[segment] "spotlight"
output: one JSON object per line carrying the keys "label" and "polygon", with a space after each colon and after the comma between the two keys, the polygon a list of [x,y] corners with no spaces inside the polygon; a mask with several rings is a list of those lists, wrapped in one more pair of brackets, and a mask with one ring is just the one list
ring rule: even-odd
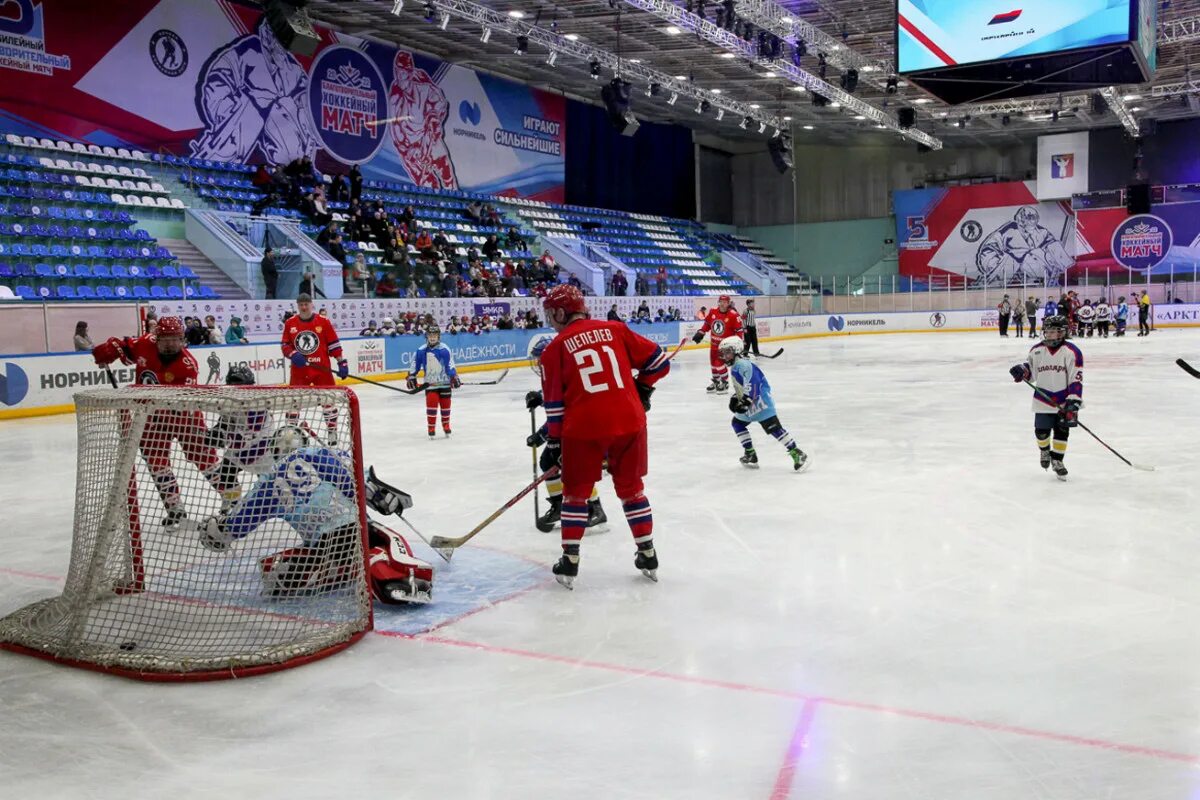
{"label": "spotlight", "polygon": [[759,124],[758,133],[762,135],[765,131],[767,126],[765,122],[760,122]]}
{"label": "spotlight", "polygon": [[739,128],[746,129],[752,120],[748,116],[743,118],[739,125]]}
{"label": "spotlight", "polygon": [[432,23],[435,17],[435,9],[432,3],[427,2],[424,6],[424,17],[426,21]]}
{"label": "spotlight", "polygon": [[1008,114],[1004,114],[1001,118],[1001,125],[1006,127],[1010,125],[1011,119]]}
{"label": "spotlight", "polygon": [[668,100],[668,105],[674,106],[678,99],[678,93],[672,92]]}
{"label": "spotlight", "polygon": [[718,110],[716,118],[718,122],[722,121],[725,114],[725,110],[723,108]]}
{"label": "spotlight", "polygon": [[488,43],[491,37],[492,33],[492,29],[484,27],[480,39],[481,43]]}
{"label": "spotlight", "polygon": [[777,135],[768,142],[768,151],[774,165],[779,173],[784,174],[793,167],[793,154],[791,138],[786,135]]}
{"label": "spotlight", "polygon": [[590,75],[593,79],[599,79],[601,72],[601,65],[598,59],[592,58],[589,63]]}
{"label": "spotlight", "polygon": [[699,113],[704,113],[708,112],[711,108],[710,102],[706,100],[702,100],[697,107],[696,111],[699,115]]}
{"label": "spotlight", "polygon": [[546,61],[547,65],[551,66],[555,66],[558,54],[558,52],[554,50],[550,50],[548,54]]}
{"label": "spotlight", "polygon": [[392,15],[399,15],[403,9],[404,5],[404,0],[396,0],[393,4],[392,11]]}
{"label": "spotlight", "polygon": [[898,89],[898,76],[892,75],[886,79],[885,93],[889,95],[893,95],[897,93]]}
{"label": "spotlight", "polygon": [[660,94],[661,90],[661,85],[657,83],[650,83],[647,89],[647,96],[656,96]]}
{"label": "spotlight", "polygon": [[527,54],[529,43],[528,37],[523,34],[516,36],[516,45],[515,54],[522,55]]}
{"label": "spotlight", "polygon": [[441,18],[440,29],[444,31],[447,30],[451,20],[451,15],[445,12]]}
{"label": "spotlight", "polygon": [[1057,123],[1059,120],[1059,111],[1055,109],[1052,113],[1051,120],[1053,123]]}
{"label": "spotlight", "polygon": [[841,85],[844,90],[849,93],[853,93],[857,89],[859,75],[858,70],[850,69],[842,74],[841,79]]}

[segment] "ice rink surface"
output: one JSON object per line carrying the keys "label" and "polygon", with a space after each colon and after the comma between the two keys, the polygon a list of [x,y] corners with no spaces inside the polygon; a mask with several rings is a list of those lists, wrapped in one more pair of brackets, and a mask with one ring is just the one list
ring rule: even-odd
{"label": "ice rink surface", "polygon": [[[1029,393],[1006,374],[1030,342],[979,334],[868,336],[783,342],[785,356],[761,363],[774,387],[782,421],[814,461],[808,473],[795,475],[781,446],[754,427],[762,470],[743,470],[724,397],[706,397],[707,353],[684,352],[654,398],[648,495],[653,503],[662,582],[653,585],[632,568],[633,546],[609,483],[602,488],[610,530],[587,537],[574,593],[548,580],[559,536],[535,531],[529,501],[510,511],[446,566],[413,539],[438,571],[433,607],[377,613],[382,631],[326,661],[269,676],[210,684],[154,685],[86,673],[0,652],[0,795],[16,798],[755,798],[1178,800],[1200,796],[1200,559],[1195,523],[1200,384],[1172,364],[1178,355],[1200,363],[1200,335],[1165,330],[1150,337],[1080,341],[1086,364],[1083,422],[1132,459],[1157,466],[1152,474],[1130,470],[1079,429],[1071,437],[1066,484],[1038,468]],[[530,480],[529,419],[522,401],[535,376],[519,368],[497,387],[466,388],[454,395],[454,438],[426,441],[422,399],[361,386],[366,461],[416,498],[407,518],[428,534],[462,535]],[[74,418],[64,416],[0,423],[0,613],[56,592],[69,560],[75,457]]]}

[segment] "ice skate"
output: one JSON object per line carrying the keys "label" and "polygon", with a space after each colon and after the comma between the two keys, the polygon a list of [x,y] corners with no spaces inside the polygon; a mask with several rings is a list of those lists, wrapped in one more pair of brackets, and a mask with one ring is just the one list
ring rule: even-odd
{"label": "ice skate", "polygon": [[535,524],[538,530],[542,532],[551,532],[559,522],[561,517],[562,496],[557,496],[548,498],[549,507],[544,514],[537,518]]}
{"label": "ice skate", "polygon": [[741,464],[746,467],[752,469],[758,469],[759,467],[757,455],[755,450],[751,449],[745,452],[743,456],[739,459]]}
{"label": "ice skate", "polygon": [[443,427],[443,435],[447,438],[451,437],[452,431],[448,425]]}
{"label": "ice skate", "polygon": [[718,382],[717,383],[716,393],[721,394],[728,392],[729,388],[729,383],[727,379],[723,379]]}
{"label": "ice skate", "polygon": [[571,556],[565,554],[560,557],[558,562],[552,567],[552,571],[556,578],[559,584],[569,589],[573,589],[573,583],[578,574],[578,569],[579,557],[575,556],[573,560]]}
{"label": "ice skate", "polygon": [[339,443],[338,433],[336,428],[330,428],[327,430],[326,441],[327,446],[332,447],[336,447]]}
{"label": "ice skate", "polygon": [[657,577],[658,561],[655,549],[652,547],[642,550],[638,550],[635,556],[635,567],[641,571],[643,575],[655,582],[658,581]]}
{"label": "ice skate", "polygon": [[223,553],[227,551],[232,541],[232,536],[221,529],[217,518],[210,518],[204,522],[198,538],[201,545],[212,552]]}
{"label": "ice skate", "polygon": [[808,456],[800,448],[795,448],[788,451],[793,461],[794,469],[797,473],[805,471],[808,467],[810,462]]}
{"label": "ice skate", "polygon": [[586,525],[586,529],[591,529],[606,523],[608,519],[599,499],[588,501],[589,516]]}
{"label": "ice skate", "polygon": [[1039,458],[1040,465],[1044,470],[1049,469],[1051,462],[1050,449],[1042,449]]}
{"label": "ice skate", "polygon": [[707,387],[706,390],[707,393],[714,394],[719,391],[719,381],[714,378]]}
{"label": "ice skate", "polygon": [[428,436],[430,441],[434,441],[437,437],[435,429],[431,428],[428,431]]}
{"label": "ice skate", "polygon": [[1068,471],[1062,459],[1054,459],[1051,463],[1052,468],[1055,475],[1058,480],[1063,481],[1067,480]]}

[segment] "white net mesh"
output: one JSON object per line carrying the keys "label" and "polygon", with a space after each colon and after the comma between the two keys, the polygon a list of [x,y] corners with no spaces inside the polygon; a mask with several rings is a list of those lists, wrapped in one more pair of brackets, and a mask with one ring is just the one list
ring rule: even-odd
{"label": "white net mesh", "polygon": [[370,596],[364,572],[362,474],[357,431],[357,405],[352,393],[340,389],[134,387],[77,394],[78,458],[74,535],[69,571],[62,595],[26,607],[0,620],[0,646],[101,668],[155,677],[251,672],[305,659],[351,642],[370,626]]}

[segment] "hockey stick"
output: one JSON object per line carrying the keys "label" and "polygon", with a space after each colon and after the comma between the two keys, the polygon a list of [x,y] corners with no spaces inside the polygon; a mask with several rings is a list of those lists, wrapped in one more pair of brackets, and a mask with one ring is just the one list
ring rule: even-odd
{"label": "hockey stick", "polygon": [[434,546],[429,539],[418,530],[406,519],[400,516],[400,520],[417,536],[447,562],[450,562],[454,550],[447,548],[442,548]]}
{"label": "hockey stick", "polygon": [[448,552],[452,553],[454,549],[460,547],[484,529],[507,510],[515,505],[529,493],[536,490],[542,483],[558,474],[558,467],[554,467],[542,474],[467,534],[460,537],[451,538],[436,536],[430,541],[430,546],[435,549],[446,548]]}
{"label": "hockey stick", "polygon": [[1175,362],[1178,366],[1194,378],[1200,379],[1200,371],[1197,370],[1181,358],[1175,360]]}
{"label": "hockey stick", "polygon": [[[347,378],[406,394],[407,395],[415,395],[426,387],[420,386],[412,390],[405,388],[397,387],[383,382],[377,381],[353,374],[348,373]],[[315,367],[321,369],[334,375],[338,374],[336,370],[322,365],[317,365],[309,364],[310,367]]]}
{"label": "hockey stick", "polygon": [[756,357],[771,359],[775,359],[784,353],[784,348],[780,347],[775,353],[771,355],[764,354],[760,354]]}
{"label": "hockey stick", "polygon": [[671,353],[667,360],[669,361],[673,359],[683,348],[688,341],[689,341],[690,337],[686,337],[680,341],[680,342],[674,349]]}
{"label": "hockey stick", "polygon": [[[532,477],[536,480],[538,476],[538,447],[531,448],[532,458]],[[537,431],[535,409],[529,409],[531,428],[531,436],[536,437]],[[535,525],[540,516],[540,506],[538,493],[534,492]]]}
{"label": "hockey stick", "polygon": [[507,375],[510,369],[505,369],[498,378],[494,380],[473,382],[465,382],[461,384],[464,386],[487,386],[499,384]]}
{"label": "hockey stick", "polygon": [[[1138,464],[1130,461],[1105,442],[1083,423],[1076,420],[1077,425],[1090,435],[1098,442],[1122,461],[1132,468],[1143,471],[1156,471],[1154,466]],[[1037,393],[1043,397],[1045,402],[1059,408],[1053,397],[1044,390],[1038,387],[1029,380],[1025,378],[1024,382],[1032,388]]]}
{"label": "hockey stick", "polygon": [[119,388],[118,383],[113,373],[108,365],[104,365],[104,370],[113,389]]}

